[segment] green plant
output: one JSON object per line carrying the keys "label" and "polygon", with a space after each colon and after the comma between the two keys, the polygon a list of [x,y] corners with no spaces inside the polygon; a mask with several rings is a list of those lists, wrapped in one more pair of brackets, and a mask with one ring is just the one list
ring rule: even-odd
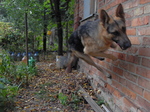
{"label": "green plant", "polygon": [[105,103],[104,99],[100,98],[100,99],[97,100],[99,101],[96,101],[98,105],[100,105],[105,104]]}
{"label": "green plant", "polygon": [[14,85],[11,85],[11,84],[6,78],[1,76],[0,81],[0,105],[1,111],[2,111],[6,110],[9,105],[10,109],[12,104],[13,106],[14,101],[14,97],[17,95],[18,91],[18,87]]}
{"label": "green plant", "polygon": [[1,52],[0,53],[0,57],[2,61],[2,63],[0,63],[0,111],[6,111],[10,105],[13,105],[14,98],[17,94],[18,90],[21,85],[27,85],[30,80],[33,76],[37,74],[37,72],[36,67],[29,67],[25,64],[21,63],[16,63],[12,61],[8,53],[7,53],[3,51]]}
{"label": "green plant", "polygon": [[81,98],[75,94],[72,94],[72,98],[71,102],[76,103],[74,104],[79,104],[77,103],[81,102]]}
{"label": "green plant", "polygon": [[72,92],[71,97],[70,104],[69,105],[75,110],[77,110],[79,106],[81,101],[82,101],[80,96],[79,96],[75,93],[77,92],[73,93]]}
{"label": "green plant", "polygon": [[3,76],[7,77],[8,80],[16,84],[17,85],[23,84],[24,86],[24,84],[28,84],[28,83],[33,76],[37,74],[37,71],[36,67],[32,67],[25,65],[27,64],[21,63],[16,63],[12,61],[8,53],[4,52],[0,54],[0,56],[2,59],[2,64],[0,66],[0,74],[3,74]]}
{"label": "green plant", "polygon": [[58,49],[58,44],[56,43],[55,42],[53,46],[50,46],[50,50],[53,51],[57,51]]}
{"label": "green plant", "polygon": [[66,105],[67,104],[67,100],[68,98],[65,94],[61,93],[59,93],[58,96],[58,98],[61,104]]}

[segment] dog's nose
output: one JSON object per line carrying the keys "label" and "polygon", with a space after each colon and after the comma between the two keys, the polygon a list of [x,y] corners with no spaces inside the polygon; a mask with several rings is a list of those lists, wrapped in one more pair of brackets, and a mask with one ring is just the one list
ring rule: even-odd
{"label": "dog's nose", "polygon": [[127,48],[131,47],[131,42],[125,42],[124,45],[124,49],[128,49]]}

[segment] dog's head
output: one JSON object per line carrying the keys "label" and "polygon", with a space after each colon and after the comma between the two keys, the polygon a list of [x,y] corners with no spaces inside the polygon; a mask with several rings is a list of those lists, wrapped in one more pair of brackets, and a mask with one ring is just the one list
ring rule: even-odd
{"label": "dog's head", "polygon": [[119,4],[116,10],[116,13],[114,18],[108,15],[106,11],[105,10],[101,10],[100,19],[101,17],[101,22],[104,28],[105,28],[109,38],[113,41],[117,43],[123,51],[124,50],[130,47],[131,47],[131,43],[128,37],[127,36],[126,31],[125,20],[124,16],[124,12],[123,8],[121,4]]}

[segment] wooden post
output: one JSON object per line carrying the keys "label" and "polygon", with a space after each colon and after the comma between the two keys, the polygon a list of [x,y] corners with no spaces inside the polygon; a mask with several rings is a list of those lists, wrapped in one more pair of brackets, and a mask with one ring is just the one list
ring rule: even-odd
{"label": "wooden post", "polygon": [[26,52],[27,62],[27,66],[28,64],[28,28],[27,15],[27,10],[25,13],[25,31],[26,43]]}

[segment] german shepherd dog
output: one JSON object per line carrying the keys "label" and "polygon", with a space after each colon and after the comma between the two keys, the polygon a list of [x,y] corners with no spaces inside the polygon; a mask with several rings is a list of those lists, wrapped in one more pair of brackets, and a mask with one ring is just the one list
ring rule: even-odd
{"label": "german shepherd dog", "polygon": [[131,43],[127,36],[126,31],[125,21],[123,5],[119,4],[116,10],[116,13],[114,19],[113,17],[108,15],[106,11],[102,9],[100,13],[100,19],[93,21],[89,21],[82,25],[78,27],[79,28],[75,31],[73,33],[70,37],[68,41],[70,47],[72,52],[72,57],[71,57],[67,67],[66,70],[67,73],[71,72],[72,64],[75,57],[79,58],[83,60],[89,64],[95,67],[108,77],[110,78],[112,76],[106,72],[106,71],[96,64],[93,61],[90,57],[90,56],[94,57],[98,59],[101,59],[101,57],[106,58],[112,59],[113,61],[117,59],[116,57],[110,54],[103,53],[111,47],[114,48],[117,46],[114,43],[114,42],[118,44],[122,50],[126,50],[127,48],[131,47]]}

